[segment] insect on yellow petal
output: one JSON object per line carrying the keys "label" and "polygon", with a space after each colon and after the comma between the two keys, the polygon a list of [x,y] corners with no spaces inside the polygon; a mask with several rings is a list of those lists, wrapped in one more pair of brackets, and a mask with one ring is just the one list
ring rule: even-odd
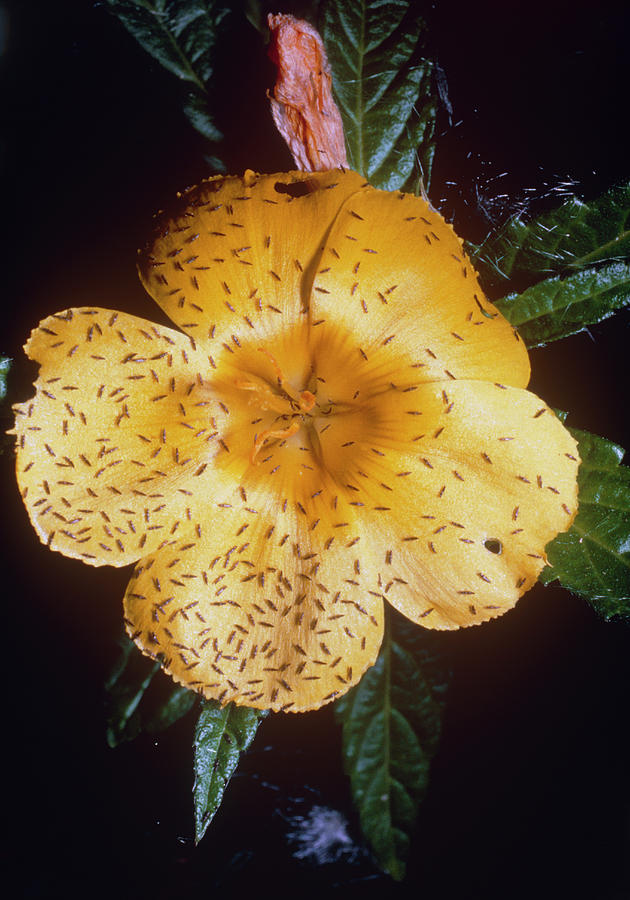
{"label": "insect on yellow petal", "polygon": [[277,507],[263,481],[211,510],[212,528],[204,528],[202,540],[189,533],[172,546],[142,560],[124,598],[127,629],[140,648],[159,659],[175,680],[219,701],[294,712],[317,708],[347,691],[376,659],[383,633],[383,604],[378,592],[367,590],[375,585],[374,573],[361,565],[363,550],[350,523],[336,529],[331,522],[329,504],[313,502],[308,509],[292,500]]}
{"label": "insect on yellow petal", "polygon": [[170,539],[195,506],[216,489],[217,479],[210,479],[209,463],[220,448],[217,431],[225,415],[199,373],[208,370],[207,356],[198,350],[189,337],[136,317],[95,308],[78,308],[49,317],[34,330],[25,350],[41,367],[34,398],[19,407],[16,419],[18,482],[28,513],[40,539],[54,549],[93,565],[126,565]]}
{"label": "insect on yellow petal", "polygon": [[174,679],[209,698],[262,708],[297,711],[318,708],[348,689],[376,659],[383,633],[383,600],[422,626],[445,629],[475,624],[506,612],[535,581],[545,563],[546,544],[571,525],[577,509],[576,443],[542,400],[525,390],[529,376],[528,352],[512,327],[485,298],[458,236],[422,198],[373,190],[354,172],[210,178],[180,197],[177,213],[162,220],[151,248],[140,256],[141,276],[150,293],[185,334],[124,314],[89,308],[67,310],[40,323],[26,349],[42,365],[34,399],[17,407],[17,470],[22,496],[39,537],[56,550],[95,565],[139,562],[124,599],[127,629],[142,651],[158,659]]}
{"label": "insect on yellow petal", "polygon": [[459,377],[496,381],[518,387],[527,387],[530,370],[527,350],[516,332],[483,294],[475,272],[451,226],[423,198],[367,188],[347,199],[331,230],[314,283],[311,303],[313,320],[320,322],[319,329],[335,328],[352,334],[357,344],[376,366],[389,368],[395,381],[448,381]]}
{"label": "insect on yellow petal", "polygon": [[172,217],[160,219],[156,240],[140,257],[140,275],[149,293],[180,328],[206,345],[213,361],[226,347],[234,351],[242,342],[255,341],[259,343],[281,338],[285,329],[307,328],[311,283],[325,237],[342,202],[365,183],[357,173],[336,171],[321,173],[296,172],[271,175],[246,174],[243,178],[229,176],[209,179],[182,196]]}
{"label": "insect on yellow petal", "polygon": [[[512,607],[523,593],[532,587],[546,562],[545,545],[572,524],[577,510],[576,476],[579,460],[575,440],[546,405],[531,392],[499,385],[463,380],[447,385],[422,385],[412,394],[390,394],[382,421],[384,432],[379,454],[360,463],[368,478],[361,483],[363,501],[370,486],[382,485],[381,497],[372,489],[372,505],[366,504],[371,551],[379,564],[385,598],[409,618],[428,628],[456,628],[499,616]],[[374,512],[383,503],[388,510]],[[407,415],[418,410],[421,416]]]}

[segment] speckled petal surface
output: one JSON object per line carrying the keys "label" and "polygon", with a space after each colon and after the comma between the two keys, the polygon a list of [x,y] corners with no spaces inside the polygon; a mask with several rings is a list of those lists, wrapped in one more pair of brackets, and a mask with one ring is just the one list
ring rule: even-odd
{"label": "speckled petal surface", "polygon": [[157,657],[175,680],[213,699],[256,707],[297,712],[317,708],[345,692],[376,659],[383,633],[383,606],[374,571],[363,557],[367,548],[346,509],[331,510],[330,495],[323,495],[306,509],[300,501],[276,505],[266,489],[254,483],[214,509],[211,526],[183,537],[178,543],[140,561],[125,598],[126,629],[143,651]]}
{"label": "speckled petal surface", "polygon": [[367,478],[357,498],[364,502],[372,549],[379,562],[383,596],[406,616],[428,628],[450,629],[478,623],[505,613],[535,582],[546,561],[545,546],[557,533],[568,530],[577,512],[576,474],[579,462],[576,442],[544,402],[528,391],[476,382],[456,381],[443,390],[441,385],[421,385],[415,393],[392,395],[387,404],[391,421],[382,420],[388,434],[371,461],[361,464]]}
{"label": "speckled petal surface", "polygon": [[181,196],[171,217],[160,217],[158,236],[138,260],[144,286],[175,324],[206,346],[214,359],[225,347],[234,348],[243,340],[269,340],[288,324],[307,326],[309,297],[314,269],[327,233],[343,201],[365,183],[357,173],[335,170],[322,173],[294,172],[260,176],[248,171],[242,178],[233,176],[208,179]]}
{"label": "speckled petal surface", "polygon": [[376,366],[396,366],[397,380],[413,377],[414,381],[448,381],[458,378],[482,379],[525,388],[530,371],[527,350],[515,330],[482,293],[474,270],[455,231],[423,199],[412,195],[378,191],[368,187],[350,197],[342,208],[329,235],[314,282],[311,303],[311,318],[314,328],[335,328],[352,333],[363,353]]}
{"label": "speckled petal surface", "polygon": [[217,489],[208,464],[221,448],[217,442],[224,412],[214,400],[204,378],[209,368],[207,358],[187,336],[133,316],[101,309],[79,307],[47,318],[34,330],[25,348],[28,355],[41,364],[34,398],[16,407],[17,477],[24,502],[40,540],[56,550],[93,565],[125,565],[173,538],[181,522],[190,519],[194,507]]}
{"label": "speckled petal surface", "polygon": [[525,389],[530,375],[527,350],[516,332],[487,300],[453,230],[422,198],[373,190],[355,173],[339,171],[213,178],[180,195],[175,213],[158,219],[158,234],[140,258],[141,279],[153,297],[183,333],[125,314],[87,307],[49,316],[33,333],[25,350],[41,367],[34,398],[16,407],[17,473],[22,496],[39,538],[54,549],[93,565],[138,563],[125,597],[126,629],[143,652],[158,659],[174,680],[219,702],[295,712],[318,708],[348,690],[377,658],[383,632],[383,600],[425,628],[450,629],[475,624],[505,613],[533,585],[546,562],[545,545],[570,526],[576,514],[578,454],[575,441],[544,402]]}

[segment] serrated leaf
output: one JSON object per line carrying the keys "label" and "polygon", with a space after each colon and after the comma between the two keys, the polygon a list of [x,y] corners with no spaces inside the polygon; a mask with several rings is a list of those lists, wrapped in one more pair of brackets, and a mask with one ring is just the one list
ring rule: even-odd
{"label": "serrated leaf", "polygon": [[134,738],[141,733],[153,733],[164,730],[188,712],[196,702],[197,697],[194,693],[175,684],[160,673],[160,664],[142,655],[132,641],[125,636],[120,639],[120,654],[105,684],[106,698],[106,738],[109,746],[115,747]]}
{"label": "serrated leaf", "polygon": [[522,215],[514,216],[499,230],[473,251],[473,256],[481,271],[486,288],[502,287],[509,278],[522,277],[531,283],[543,277],[575,271],[599,263],[630,259],[630,183],[614,187],[596,200],[585,202],[573,197],[551,212],[529,221]]}
{"label": "serrated leaf", "polygon": [[494,303],[517,330],[527,346],[533,348],[584,330],[588,325],[602,321],[614,312],[630,303],[630,262],[615,262],[599,267],[591,266],[565,278],[553,277],[540,282],[520,293],[512,293]]}
{"label": "serrated leaf", "polygon": [[249,747],[266,712],[248,707],[238,707],[231,703],[222,708],[217,702],[209,700],[202,703],[194,738],[194,783],[193,790],[195,821],[195,841],[199,844],[220,805],[227,785],[238,763],[240,754]]}
{"label": "serrated leaf", "polygon": [[182,80],[187,81],[204,91],[212,75],[212,50],[217,40],[217,27],[229,11],[229,6],[212,0],[107,0],[107,4],[141,46],[167,69]]}
{"label": "serrated leaf", "polygon": [[108,6],[143,48],[165,68],[190,87],[184,100],[184,111],[193,125],[203,136],[212,141],[218,141],[223,137],[214,124],[210,112],[208,91],[213,73],[213,59],[216,46],[220,39],[222,26],[232,11],[232,5],[218,0],[107,0]]}
{"label": "serrated leaf", "polygon": [[415,4],[406,0],[386,0],[382,3],[363,0],[329,0],[324,7],[321,23],[321,32],[332,69],[335,97],[342,115],[350,166],[365,176],[373,186],[388,190],[412,189],[420,174],[428,187],[434,151],[434,137],[437,102],[433,62],[428,58],[426,49],[427,27]]}
{"label": "serrated leaf", "polygon": [[630,617],[630,468],[620,465],[625,452],[623,448],[605,439],[583,431],[569,429],[576,439],[582,462],[578,473],[579,496],[579,512],[569,531],[556,537],[546,550],[550,566],[543,570],[540,580],[546,584],[557,579],[567,589],[585,598],[607,620],[615,616]]}
{"label": "serrated leaf", "polygon": [[437,748],[440,734],[443,702],[448,676],[436,647],[437,637],[390,612],[382,647],[375,665],[367,671],[357,686],[335,703],[335,712],[342,725],[344,767],[350,778],[354,802],[358,809],[362,830],[372,846],[380,866],[396,880],[403,879],[410,832],[428,783],[430,761]]}
{"label": "serrated leaf", "polygon": [[7,377],[11,364],[11,359],[2,357],[0,357],[0,401],[4,399],[6,395],[7,385]]}

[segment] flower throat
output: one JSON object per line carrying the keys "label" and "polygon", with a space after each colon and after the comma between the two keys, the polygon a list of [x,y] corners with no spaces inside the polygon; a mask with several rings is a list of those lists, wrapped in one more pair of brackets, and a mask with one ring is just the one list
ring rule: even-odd
{"label": "flower throat", "polygon": [[310,390],[304,390],[298,393],[287,381],[278,362],[271,352],[262,347],[258,351],[267,356],[273,367],[276,376],[278,391],[274,390],[268,383],[260,379],[244,378],[235,379],[235,386],[241,390],[252,392],[261,410],[278,412],[281,420],[289,417],[293,420],[285,428],[268,428],[256,435],[250,455],[250,462],[255,464],[259,452],[266,442],[273,439],[285,439],[297,433],[303,421],[303,414],[309,414],[316,404],[316,397]]}

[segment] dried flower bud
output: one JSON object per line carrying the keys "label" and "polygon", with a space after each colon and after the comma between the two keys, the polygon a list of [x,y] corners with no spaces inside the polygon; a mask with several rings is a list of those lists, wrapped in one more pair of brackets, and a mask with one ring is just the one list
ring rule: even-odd
{"label": "dried flower bud", "polygon": [[269,55],[278,68],[278,75],[273,94],[269,96],[273,118],[278,129],[289,146],[297,167],[303,171],[324,171],[348,165],[341,117],[332,95],[331,71],[319,33],[307,22],[285,14],[269,15],[268,21],[271,37]]}

